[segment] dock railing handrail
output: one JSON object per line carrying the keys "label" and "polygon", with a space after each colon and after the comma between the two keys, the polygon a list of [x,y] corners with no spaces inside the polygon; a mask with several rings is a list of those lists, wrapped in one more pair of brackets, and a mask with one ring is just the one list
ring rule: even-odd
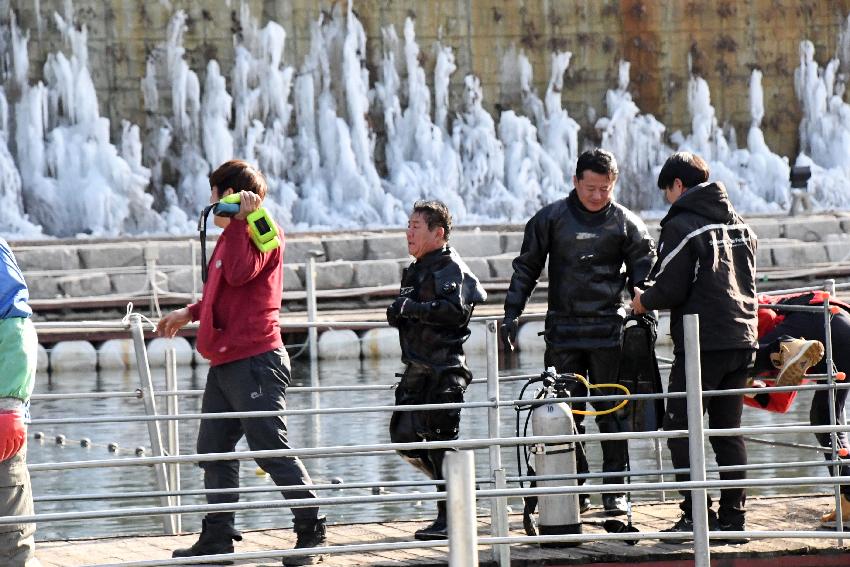
{"label": "dock railing handrail", "polygon": [[[510,544],[552,541],[580,541],[583,536],[508,537],[507,522],[507,498],[525,495],[530,495],[584,492],[591,493],[619,490],[633,492],[639,492],[690,489],[697,498],[708,488],[737,486],[746,487],[773,486],[834,486],[836,493],[836,506],[840,511],[838,486],[843,483],[850,483],[850,477],[835,476],[831,477],[790,477],[778,479],[745,479],[734,481],[706,480],[706,472],[735,469],[737,467],[711,467],[705,465],[705,455],[698,452],[691,454],[691,468],[684,470],[665,470],[659,465],[656,470],[644,471],[630,471],[626,476],[648,476],[690,472],[692,480],[688,482],[665,481],[662,475],[659,482],[630,482],[624,485],[584,485],[579,487],[508,488],[506,483],[528,479],[521,476],[508,478],[501,463],[501,447],[511,447],[523,444],[575,441],[591,441],[621,439],[651,439],[655,441],[665,438],[689,436],[691,450],[704,447],[703,436],[744,435],[755,433],[782,434],[809,432],[828,433],[833,438],[830,461],[814,461],[795,463],[807,467],[834,465],[836,474],[840,470],[836,465],[842,461],[838,458],[836,447],[836,433],[847,431],[847,425],[837,423],[833,411],[830,425],[817,426],[803,425],[749,426],[733,429],[715,430],[702,428],[701,400],[703,396],[728,394],[732,391],[716,392],[699,392],[699,370],[698,352],[698,331],[686,316],[686,326],[690,339],[686,339],[686,363],[688,367],[688,391],[677,395],[688,397],[691,426],[687,431],[670,431],[662,430],[641,432],[545,436],[501,437],[499,412],[502,407],[529,407],[536,403],[551,403],[559,399],[550,399],[543,402],[536,402],[529,400],[502,400],[499,391],[500,383],[521,379],[524,375],[501,377],[498,371],[498,317],[480,318],[485,321],[486,336],[487,378],[473,380],[473,384],[487,384],[487,402],[466,402],[458,404],[426,404],[415,406],[365,406],[346,408],[325,408],[318,410],[289,410],[277,412],[245,412],[229,414],[181,414],[176,411],[176,405],[170,405],[168,413],[158,414],[152,402],[157,397],[164,397],[169,401],[184,393],[194,393],[198,391],[177,390],[174,381],[170,380],[165,391],[155,391],[143,377],[150,372],[144,348],[144,341],[136,341],[140,376],[142,380],[141,397],[148,412],[147,416],[101,416],[87,419],[91,422],[118,421],[142,421],[157,425],[150,428],[153,446],[159,422],[175,423],[181,420],[193,419],[258,417],[264,415],[294,415],[309,413],[317,415],[322,413],[411,411],[439,407],[444,409],[455,408],[486,408],[488,415],[488,439],[465,439],[453,441],[403,444],[382,443],[346,446],[320,447],[270,451],[237,451],[230,453],[180,455],[172,443],[168,443],[173,455],[160,450],[158,455],[150,457],[35,464],[28,465],[31,471],[38,472],[57,469],[143,466],[165,471],[158,490],[149,494],[163,500],[164,505],[152,508],[135,508],[68,513],[37,514],[31,517],[0,517],[0,524],[27,521],[62,521],[111,517],[125,517],[147,515],[156,515],[179,519],[179,513],[201,513],[217,510],[242,510],[298,506],[308,502],[278,500],[246,502],[233,504],[210,504],[188,505],[178,502],[177,497],[185,494],[198,495],[211,493],[205,490],[183,491],[173,473],[179,463],[196,463],[209,460],[230,459],[242,460],[276,456],[323,457],[341,457],[366,454],[380,454],[405,449],[429,448],[449,448],[481,450],[487,449],[489,457],[489,476],[481,478],[478,482],[494,488],[483,488],[474,492],[477,497],[491,500],[491,537],[480,538],[479,543],[493,545],[493,558],[499,566],[510,565]],[[827,372],[823,377],[826,383],[792,387],[750,388],[734,391],[740,393],[802,390],[830,390],[833,404],[835,390],[850,387],[850,384],[837,384],[832,366],[832,346],[829,332],[831,312],[828,297],[823,306],[795,306],[793,310],[816,311],[823,309],[826,329],[826,350]],[[310,500],[310,505],[334,505],[358,502],[374,503],[408,501],[414,496],[420,500],[431,500],[445,498],[446,492],[437,492],[428,494],[405,495],[401,494],[354,497],[333,497]],[[695,516],[694,540],[696,565],[708,565],[708,545],[711,535],[708,531],[707,517],[703,523]],[[671,394],[633,394],[626,396],[622,395],[575,397],[568,400],[574,402],[585,400],[652,399],[660,397],[671,397]],[[673,535],[656,533],[630,534],[592,534],[594,539],[626,539],[643,538],[664,539]],[[831,538],[842,542],[840,533],[820,531],[780,532],[795,537]],[[57,419],[34,419],[32,425],[68,423],[77,423],[76,418]],[[324,391],[339,391],[336,387],[324,387],[314,384],[301,390],[317,395]],[[587,473],[583,475],[571,475],[575,478],[603,478],[607,474],[612,477],[616,473]],[[133,318],[130,324],[135,336],[140,336],[141,322],[140,318]],[[743,532],[747,537],[776,537],[773,532]],[[341,552],[358,546],[329,546],[329,553]],[[275,550],[271,556],[279,557],[297,554],[290,551]],[[173,560],[168,563],[146,562],[135,562],[130,565],[182,564]],[[756,470],[760,467],[767,468],[773,465],[743,465],[740,470]],[[234,489],[243,492],[279,491],[280,487],[260,490]],[[473,537],[468,534],[459,536],[457,530],[452,530],[452,539]],[[121,392],[124,397],[140,397],[140,392]],[[350,488],[367,488],[371,483],[353,483]],[[409,548],[430,547],[416,542],[402,542],[409,544]],[[389,389],[390,385],[376,385],[370,389]],[[40,399],[62,399],[62,395],[52,395],[52,397],[44,396]],[[252,554],[233,554],[233,558],[248,557]],[[841,529],[841,513],[836,518]],[[474,497],[471,501],[473,518],[474,516]],[[371,488],[379,487],[384,483],[374,483]],[[705,506],[696,505],[698,510],[706,510]],[[343,484],[336,487],[341,489],[349,487]],[[84,394],[72,394],[67,397],[80,396]],[[421,484],[435,484],[432,480]],[[780,306],[770,306],[781,309],[788,307]],[[464,499],[469,507],[469,498]],[[39,396],[34,396],[34,400],[40,400]],[[452,489],[448,488],[447,492],[451,495]],[[309,324],[319,326],[315,321]],[[468,474],[464,472],[463,477],[468,478]],[[263,554],[253,554],[259,558]],[[829,409],[834,410],[834,404]],[[93,498],[98,495],[88,495]]]}

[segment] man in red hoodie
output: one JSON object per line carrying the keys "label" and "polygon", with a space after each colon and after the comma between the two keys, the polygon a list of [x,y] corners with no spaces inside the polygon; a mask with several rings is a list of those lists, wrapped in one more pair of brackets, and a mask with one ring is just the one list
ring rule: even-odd
{"label": "man in red hoodie", "polygon": [[[211,362],[200,411],[207,413],[262,411],[280,411],[286,408],[285,393],[290,381],[290,366],[279,328],[283,269],[283,246],[262,253],[250,239],[246,216],[259,208],[267,190],[266,180],[259,171],[243,160],[233,160],[225,163],[210,175],[211,204],[234,192],[240,195],[240,211],[232,218],[215,216],[215,224],[223,229],[211,257],[202,300],[168,314],[159,321],[158,333],[172,338],[180,328],[192,321],[198,321],[197,350]],[[283,415],[257,418],[205,419],[200,422],[197,449],[199,454],[232,452],[244,434],[252,450],[290,449],[286,434],[286,423]],[[243,539],[235,527],[235,512],[210,512],[205,518],[199,540],[189,548],[174,550],[173,558],[234,552],[233,541]],[[256,459],[278,486],[302,486],[306,488],[283,490],[284,497],[290,499],[316,498],[316,493],[307,488],[313,481],[297,456]],[[325,518],[320,516],[318,507],[292,508],[298,548],[310,548],[325,544]],[[206,489],[236,488],[239,484],[239,460],[201,462]],[[237,502],[238,494],[207,494],[207,501],[212,504]],[[321,560],[319,555],[285,558],[284,565],[312,564]]]}

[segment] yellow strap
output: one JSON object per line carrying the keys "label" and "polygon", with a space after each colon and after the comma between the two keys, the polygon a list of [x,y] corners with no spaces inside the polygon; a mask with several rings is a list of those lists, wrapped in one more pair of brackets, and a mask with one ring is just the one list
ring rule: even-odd
{"label": "yellow strap", "polygon": [[[614,383],[596,384],[591,384],[582,376],[578,374],[575,374],[578,380],[584,384],[587,389],[617,388],[624,391],[626,395],[630,395],[630,391],[623,385]],[[624,400],[614,407],[606,410],[596,411],[598,410],[582,410],[572,409],[572,413],[576,414],[596,416],[609,414],[621,409],[631,400]]]}

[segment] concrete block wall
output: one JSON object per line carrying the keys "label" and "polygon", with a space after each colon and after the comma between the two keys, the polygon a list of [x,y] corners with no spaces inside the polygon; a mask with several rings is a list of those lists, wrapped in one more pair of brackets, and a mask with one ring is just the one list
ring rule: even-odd
{"label": "concrete block wall", "polygon": [[[89,244],[84,241],[18,246],[12,243],[18,261],[25,273],[33,299],[139,293],[147,287],[146,258],[156,256],[157,280],[160,290],[182,293],[201,290],[199,245],[190,239],[175,241],[146,241],[142,240]],[[304,263],[311,251],[324,253],[316,261],[316,281],[318,289],[362,288],[398,285],[403,268],[412,260],[407,254],[405,234],[401,230],[378,233],[332,234],[327,237],[291,235],[286,242],[284,261],[284,291],[303,291],[305,282]],[[802,217],[755,217],[749,221],[759,237],[757,264],[760,268],[797,269],[820,263],[846,262],[850,253],[850,214],[825,214]],[[482,282],[507,282],[513,273],[512,262],[520,250],[523,234],[520,227],[469,229],[461,227],[453,232],[450,241]],[[648,225],[653,233],[658,234],[658,223]],[[207,242],[210,254],[214,242]],[[195,268],[191,262],[194,250]]]}

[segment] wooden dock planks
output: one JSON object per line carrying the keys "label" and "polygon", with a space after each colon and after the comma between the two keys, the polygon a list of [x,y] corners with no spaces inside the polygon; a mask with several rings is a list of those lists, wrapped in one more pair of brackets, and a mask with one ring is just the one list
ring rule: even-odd
{"label": "wooden dock planks", "polygon": [[[191,545],[196,540],[196,533],[183,536],[150,536],[64,541],[37,542],[37,556],[45,567],[69,567],[168,558],[172,549]],[[687,560],[693,557],[691,544],[673,544],[644,539],[633,547],[621,542],[590,541],[578,547],[555,549],[542,549],[535,545],[515,545],[511,547],[512,564],[530,567],[541,565],[580,565],[606,563],[649,563],[663,561]],[[819,530],[819,516],[833,505],[833,497],[818,495],[814,496],[782,496],[750,498],[748,502],[748,530]],[[836,539],[756,539],[745,545],[711,545],[712,558],[772,558],[795,555],[800,556],[824,555],[824,565],[850,565],[850,547],[839,548]],[[430,549],[416,549],[327,556],[322,564],[327,567],[350,567],[357,566],[380,567],[399,566],[422,567],[448,564],[447,547]],[[413,539],[413,533],[427,522],[401,521],[389,523],[351,524],[328,526],[329,545],[404,541]],[[637,503],[634,507],[634,524],[641,532],[656,531],[669,527],[679,516],[678,499],[672,497],[665,502]],[[294,536],[289,529],[245,531],[243,542],[237,543],[237,551],[262,551],[291,548],[294,544]],[[586,535],[603,532],[600,524],[604,517],[596,507],[584,516]],[[522,518],[516,514],[510,516],[511,535],[522,535]],[[279,561],[268,559],[257,561],[237,561],[236,565],[257,566],[281,565]],[[479,518],[479,536],[489,536],[489,517]],[[480,547],[481,564],[492,564],[488,548]],[[850,545],[849,534],[844,546]],[[847,554],[836,559],[835,554]]]}

